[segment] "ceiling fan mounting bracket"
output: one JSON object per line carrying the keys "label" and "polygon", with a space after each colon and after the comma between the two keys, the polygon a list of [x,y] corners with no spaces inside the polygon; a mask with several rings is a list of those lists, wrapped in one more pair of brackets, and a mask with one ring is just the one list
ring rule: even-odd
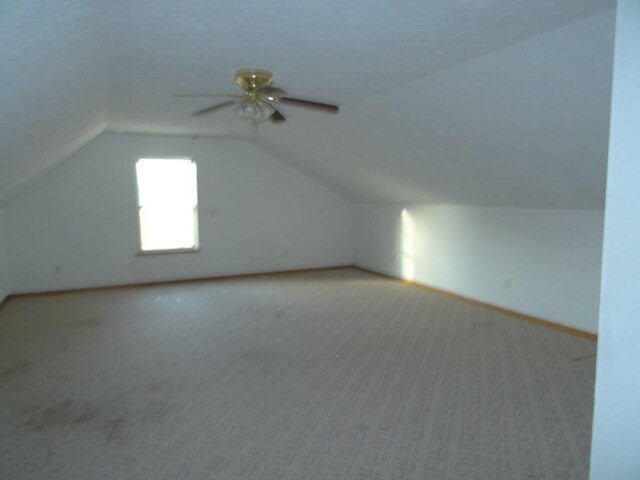
{"label": "ceiling fan mounting bracket", "polygon": [[257,90],[269,85],[273,82],[273,75],[269,70],[254,68],[248,68],[244,69],[241,69],[236,72],[235,82],[246,91],[252,91]]}

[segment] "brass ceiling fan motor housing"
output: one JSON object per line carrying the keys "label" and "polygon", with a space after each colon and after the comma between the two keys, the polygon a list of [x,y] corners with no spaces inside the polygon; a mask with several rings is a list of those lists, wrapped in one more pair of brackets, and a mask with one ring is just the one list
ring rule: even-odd
{"label": "brass ceiling fan motor housing", "polygon": [[259,90],[272,84],[273,80],[273,74],[268,70],[253,68],[246,69],[237,70],[236,72],[235,82],[244,90],[248,92]]}

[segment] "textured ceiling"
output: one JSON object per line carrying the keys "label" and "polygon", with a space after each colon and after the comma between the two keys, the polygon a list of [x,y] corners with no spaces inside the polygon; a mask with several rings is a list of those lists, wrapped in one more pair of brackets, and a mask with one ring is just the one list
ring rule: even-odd
{"label": "textured ceiling", "polygon": [[104,128],[116,131],[208,135],[248,135],[249,128],[229,111],[195,121],[189,113],[206,105],[208,100],[172,98],[174,90],[233,91],[232,72],[241,66],[268,66],[291,94],[340,103],[343,112],[335,118],[282,107],[291,120],[286,126],[263,126],[255,142],[354,200],[434,201],[589,208],[602,202],[613,25],[612,0],[439,0],[399,1],[365,0],[312,2],[285,0],[274,2],[210,0],[111,0],[0,0],[0,61],[4,71],[0,79],[0,199],[6,199]]}

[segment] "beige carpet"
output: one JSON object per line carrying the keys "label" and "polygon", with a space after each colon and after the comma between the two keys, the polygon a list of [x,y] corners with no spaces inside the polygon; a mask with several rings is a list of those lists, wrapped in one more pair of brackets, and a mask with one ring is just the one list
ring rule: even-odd
{"label": "beige carpet", "polygon": [[184,479],[341,479],[364,480],[389,479],[587,479],[591,423],[595,343],[351,269],[151,288],[89,292],[13,300],[0,313],[0,476],[1,480]]}

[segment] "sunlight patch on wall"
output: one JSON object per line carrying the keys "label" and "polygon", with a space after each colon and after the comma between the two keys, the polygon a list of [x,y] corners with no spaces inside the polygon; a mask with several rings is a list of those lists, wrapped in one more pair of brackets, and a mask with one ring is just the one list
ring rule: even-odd
{"label": "sunlight patch on wall", "polygon": [[406,208],[401,211],[401,274],[403,279],[408,280],[414,280],[415,276],[415,222],[413,218]]}

